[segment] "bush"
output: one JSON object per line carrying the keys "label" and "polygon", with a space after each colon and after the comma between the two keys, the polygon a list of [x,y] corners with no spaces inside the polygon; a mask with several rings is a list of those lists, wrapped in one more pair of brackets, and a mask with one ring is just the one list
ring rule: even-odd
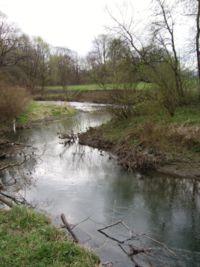
{"label": "bush", "polygon": [[109,110],[114,117],[121,120],[130,118],[130,117],[142,115],[149,113],[149,110],[152,110],[152,107],[157,106],[157,94],[156,90],[141,90],[126,89],[122,90],[116,90],[111,92],[110,96],[114,103],[117,103],[117,106],[109,107]]}
{"label": "bush", "polygon": [[25,89],[20,87],[15,87],[3,84],[0,84],[0,123],[3,123],[8,124],[19,116],[26,108],[30,100],[30,96],[29,95]]}

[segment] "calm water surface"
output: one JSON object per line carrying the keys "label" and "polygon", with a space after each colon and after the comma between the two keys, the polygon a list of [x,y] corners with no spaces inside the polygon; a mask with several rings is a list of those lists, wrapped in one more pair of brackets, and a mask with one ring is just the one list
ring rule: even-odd
{"label": "calm water surface", "polygon": [[[63,140],[58,138],[58,133],[65,133],[85,131],[89,127],[100,125],[111,118],[105,110],[105,106],[86,103],[71,103],[79,112],[73,117],[51,122],[18,132],[17,139],[32,145],[35,149],[36,158],[31,160],[24,166],[15,171],[18,181],[16,190],[20,192],[25,198],[39,209],[48,213],[57,225],[61,224],[60,214],[64,213],[70,223],[75,224],[83,221],[76,229],[76,233],[85,245],[92,248],[101,258],[103,262],[109,261],[113,262],[114,266],[127,267],[134,265],[116,243],[108,239],[96,230],[117,221],[122,220],[138,234],[145,233],[149,236],[164,243],[175,252],[175,255],[160,245],[143,236],[135,239],[132,243],[136,246],[149,247],[153,248],[152,253],[148,256],[136,258],[145,266],[200,266],[200,210],[199,183],[194,181],[177,179],[166,177],[143,177],[139,174],[127,173],[121,169],[108,153],[97,151],[99,150],[76,144],[64,147]],[[123,226],[117,226],[110,229],[109,234],[121,240],[129,237],[129,232]],[[5,173],[5,179],[13,174]],[[27,176],[32,178],[27,180]]]}

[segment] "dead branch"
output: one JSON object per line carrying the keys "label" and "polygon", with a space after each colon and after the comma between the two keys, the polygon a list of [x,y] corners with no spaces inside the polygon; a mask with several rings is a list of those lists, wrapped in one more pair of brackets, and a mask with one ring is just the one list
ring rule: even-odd
{"label": "dead branch", "polygon": [[13,203],[9,200],[2,196],[0,196],[0,202],[1,202],[11,208],[13,207]]}
{"label": "dead branch", "polygon": [[99,229],[98,228],[98,232],[99,232],[108,238],[112,240],[117,242],[118,243],[122,244],[126,241],[128,240],[126,239],[127,240],[122,240],[122,241],[116,238],[111,236],[105,232],[103,231],[114,226],[118,225],[122,223],[121,219],[120,221],[118,221],[103,228]]}
{"label": "dead branch", "polygon": [[[142,267],[142,266],[138,264],[134,257],[140,254],[146,254],[151,252],[152,250],[152,248],[140,248],[136,247],[129,243],[127,242],[136,238],[140,238],[143,237],[147,238],[160,245],[170,253],[174,255],[172,256],[176,256],[175,252],[173,250],[169,249],[167,245],[159,241],[144,233],[137,233],[128,226],[124,221],[121,220],[106,226],[100,229],[98,229],[99,232],[108,238],[116,242],[117,242],[118,245],[122,250],[130,259],[134,264],[134,265],[138,267]],[[122,241],[110,235],[103,231],[114,226],[118,225],[120,224],[129,232],[130,236],[130,237],[125,240]],[[128,250],[125,249],[124,246],[128,246]]]}
{"label": "dead branch", "polygon": [[69,223],[68,223],[64,214],[61,214],[61,219],[65,227],[68,231],[72,237],[72,238],[74,242],[79,243],[79,240],[78,239],[72,230]]}
{"label": "dead branch", "polygon": [[176,256],[176,254],[173,250],[169,249],[167,245],[151,237],[146,234],[144,234],[145,237],[149,239],[162,246],[169,252],[175,256]]}
{"label": "dead branch", "polygon": [[26,199],[22,197],[21,196],[22,200],[19,200],[16,198],[1,191],[0,192],[0,196],[4,196],[2,197],[7,198],[11,200],[15,203],[19,205],[26,205],[30,207],[32,207],[31,204],[30,204],[25,200]]}
{"label": "dead branch", "polygon": [[82,223],[84,223],[86,221],[90,219],[90,217],[88,217],[86,218],[74,225],[71,225],[71,228],[72,230],[78,226]]}
{"label": "dead branch", "polygon": [[23,161],[11,164],[4,165],[4,166],[0,168],[0,171],[2,171],[6,169],[15,167],[20,166],[25,163],[26,159],[26,157],[24,157]]}
{"label": "dead branch", "polygon": [[119,246],[122,250],[130,259],[133,263],[134,263],[135,267],[142,267],[142,266],[138,264],[136,260],[135,260],[133,256],[129,256],[131,255],[125,250],[121,244],[118,244]]}

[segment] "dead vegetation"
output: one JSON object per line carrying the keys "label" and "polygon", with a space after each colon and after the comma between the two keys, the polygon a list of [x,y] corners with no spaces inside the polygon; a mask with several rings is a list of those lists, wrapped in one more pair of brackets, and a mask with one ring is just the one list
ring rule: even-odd
{"label": "dead vegetation", "polygon": [[10,125],[26,108],[26,107],[30,100],[30,96],[24,88],[11,86],[4,84],[1,83],[0,86],[0,124],[6,124]]}
{"label": "dead vegetation", "polygon": [[[161,123],[151,120],[147,120],[136,122],[130,125],[130,120],[126,121],[126,123],[122,122],[122,126],[116,119],[107,124],[97,128],[91,128],[85,133],[79,134],[79,143],[83,145],[88,145],[103,150],[111,152],[117,156],[118,162],[124,169],[131,171],[136,171],[145,172],[158,169],[162,166],[181,161],[182,162],[186,161],[196,166],[196,170],[200,173],[198,162],[200,147],[200,129],[198,125],[173,124],[161,122]],[[185,170],[180,170],[182,175]],[[195,177],[199,177],[195,171]],[[182,168],[187,165],[182,164]],[[173,173],[178,173],[174,171]]]}

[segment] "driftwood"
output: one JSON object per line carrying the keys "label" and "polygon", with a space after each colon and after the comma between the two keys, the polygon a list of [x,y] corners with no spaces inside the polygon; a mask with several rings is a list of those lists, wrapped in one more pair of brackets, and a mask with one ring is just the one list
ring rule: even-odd
{"label": "driftwood", "polygon": [[0,196],[0,202],[1,202],[11,208],[14,206],[12,202],[6,198],[1,195]]}
{"label": "driftwood", "polygon": [[75,135],[73,131],[69,134],[60,134],[59,137],[60,139],[64,139],[65,140],[63,144],[65,145],[63,146],[66,146],[74,144],[77,140],[78,138],[76,133]]}
{"label": "driftwood", "polygon": [[105,227],[97,230],[99,231],[99,232],[108,238],[121,244],[123,244],[126,240],[127,242],[127,239],[122,241],[116,238],[111,236],[105,232],[103,231],[105,230],[112,227],[123,223],[122,222],[121,220],[119,221],[118,221],[112,224],[108,225]]}
{"label": "driftwood", "polygon": [[14,167],[20,166],[26,162],[27,160],[27,159],[26,155],[25,155],[23,160],[20,162],[7,164],[1,167],[0,166],[0,171],[6,170],[6,169]]}
{"label": "driftwood", "polygon": [[[156,243],[163,247],[164,249],[174,256],[176,256],[175,252],[173,250],[169,249],[167,245],[159,241],[144,233],[138,234],[140,233],[137,233],[131,229],[129,227],[124,221],[120,220],[104,227],[105,228],[98,229],[99,232],[108,238],[116,242],[117,242],[118,245],[122,250],[130,259],[134,264],[135,267],[142,267],[135,259],[134,257],[140,254],[147,254],[153,252],[151,251],[156,249],[154,248],[150,248],[136,247],[126,241],[130,241],[133,240],[136,238],[144,237],[151,240]],[[105,232],[105,230],[113,227],[120,224],[125,228],[128,230],[130,237],[124,240],[120,240],[115,237],[112,236]],[[126,245],[128,249],[123,248],[125,247]]]}
{"label": "driftwood", "polygon": [[25,198],[21,197],[21,200],[20,200],[13,196],[7,194],[1,191],[0,192],[0,196],[5,197],[3,198],[7,198],[12,201],[16,204],[21,205],[25,205],[29,207],[33,207],[32,206],[31,204],[27,202]]}
{"label": "driftwood", "polygon": [[74,242],[79,243],[79,239],[77,237],[74,233],[69,223],[68,223],[64,214],[61,214],[61,219],[66,229],[67,229],[71,236]]}

